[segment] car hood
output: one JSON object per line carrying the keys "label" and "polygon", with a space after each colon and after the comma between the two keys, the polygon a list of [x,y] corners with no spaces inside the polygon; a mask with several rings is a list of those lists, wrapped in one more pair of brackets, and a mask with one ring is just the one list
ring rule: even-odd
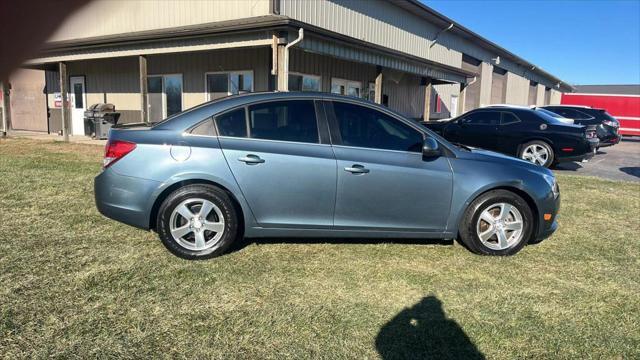
{"label": "car hood", "polygon": [[476,148],[471,148],[471,150],[465,153],[465,157],[475,161],[479,161],[497,163],[509,166],[516,166],[534,172],[546,175],[553,175],[553,173],[548,169],[544,167],[536,165],[524,160],[507,155],[487,150]]}

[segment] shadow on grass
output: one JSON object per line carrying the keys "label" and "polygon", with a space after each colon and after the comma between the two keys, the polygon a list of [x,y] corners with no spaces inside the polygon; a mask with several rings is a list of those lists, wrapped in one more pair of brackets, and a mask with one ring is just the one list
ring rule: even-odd
{"label": "shadow on grass", "polygon": [[262,245],[263,244],[364,244],[393,244],[416,245],[452,245],[454,240],[436,239],[417,239],[395,238],[245,238],[236,240],[229,252],[239,251],[252,244]]}
{"label": "shadow on grass", "polygon": [[412,307],[402,311],[381,328],[375,340],[376,349],[383,359],[485,359],[485,357],[472,342],[462,329],[454,320],[446,318],[440,300],[434,296],[428,296]]}

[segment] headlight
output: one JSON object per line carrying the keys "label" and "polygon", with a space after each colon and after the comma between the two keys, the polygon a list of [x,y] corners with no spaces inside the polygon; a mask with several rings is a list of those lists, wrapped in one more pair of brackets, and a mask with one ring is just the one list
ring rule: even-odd
{"label": "headlight", "polygon": [[552,175],[543,175],[543,176],[545,180],[549,185],[553,194],[555,200],[559,195],[559,187],[557,183],[556,178]]}

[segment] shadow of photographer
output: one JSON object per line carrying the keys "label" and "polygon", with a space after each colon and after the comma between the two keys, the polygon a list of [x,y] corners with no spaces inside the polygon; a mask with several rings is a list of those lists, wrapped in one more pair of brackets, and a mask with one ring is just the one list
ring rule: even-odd
{"label": "shadow of photographer", "polygon": [[428,296],[412,307],[403,310],[381,328],[375,340],[376,349],[383,359],[485,359],[485,357],[478,349],[455,321],[446,317],[440,300],[434,296]]}

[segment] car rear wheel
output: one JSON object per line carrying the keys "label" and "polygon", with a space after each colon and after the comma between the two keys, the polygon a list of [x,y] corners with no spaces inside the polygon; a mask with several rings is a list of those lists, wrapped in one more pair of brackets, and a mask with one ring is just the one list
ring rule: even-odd
{"label": "car rear wheel", "polygon": [[179,257],[187,259],[203,259],[215,257],[223,254],[235,240],[238,232],[238,216],[231,200],[226,192],[212,185],[195,184],[185,186],[175,191],[166,198],[159,209],[157,224],[157,231],[163,243],[168,250]]}
{"label": "car rear wheel", "polygon": [[531,236],[534,222],[532,211],[526,201],[513,192],[505,190],[494,190],[484,194],[472,202],[465,214],[460,230],[461,241],[474,253],[486,255],[513,255],[524,247]]}
{"label": "car rear wheel", "polygon": [[554,160],[554,152],[550,145],[543,141],[536,140],[523,144],[520,151],[519,157],[522,159],[530,162],[544,167],[549,167],[553,164]]}

